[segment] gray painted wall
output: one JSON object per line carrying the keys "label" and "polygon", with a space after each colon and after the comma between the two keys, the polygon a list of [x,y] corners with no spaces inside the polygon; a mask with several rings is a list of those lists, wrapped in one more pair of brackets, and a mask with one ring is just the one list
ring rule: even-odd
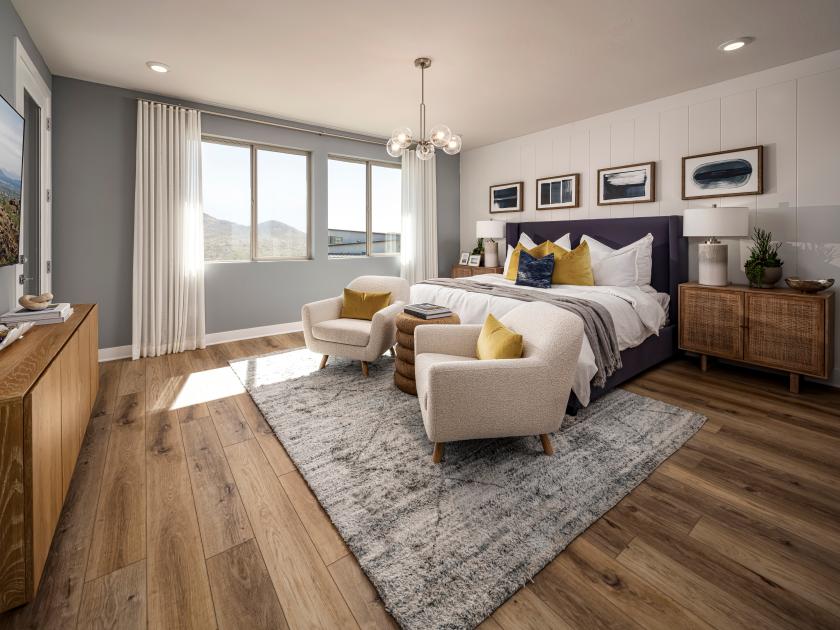
{"label": "gray painted wall", "polygon": [[[0,94],[14,106],[15,102],[15,62],[14,53],[15,49],[14,38],[18,37],[37,66],[40,74],[49,86],[52,81],[52,76],[46,64],[14,8],[9,0],[0,0]],[[7,312],[15,303],[15,265],[0,268],[0,313]]]}
{"label": "gray painted wall", "polygon": [[[131,314],[136,97],[168,101],[172,99],[56,76],[53,83],[54,142],[53,147],[53,231],[54,289],[58,299],[79,302],[97,302],[100,306],[100,348],[131,344]],[[208,263],[205,268],[207,332],[212,333],[300,320],[300,308],[304,303],[337,294],[351,278],[364,274],[398,275],[399,261],[393,257],[329,259],[327,255],[327,155],[332,154],[381,159],[388,158],[381,146],[205,115],[201,124],[205,133],[311,151],[312,177],[312,260],[221,263]],[[443,156],[438,163],[439,257],[442,273],[457,259],[459,243],[459,157]],[[199,105],[202,109],[225,110]]]}

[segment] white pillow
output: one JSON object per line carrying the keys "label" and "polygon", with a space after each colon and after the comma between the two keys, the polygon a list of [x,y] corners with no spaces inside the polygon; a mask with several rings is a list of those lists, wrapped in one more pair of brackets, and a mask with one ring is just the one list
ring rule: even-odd
{"label": "white pillow", "polygon": [[637,259],[638,249],[634,248],[624,251],[617,251],[597,261],[591,264],[595,286],[607,286],[628,287],[637,285]]}
{"label": "white pillow", "polygon": [[590,259],[593,266],[593,272],[596,264],[608,256],[632,250],[637,250],[635,265],[636,278],[634,284],[638,286],[650,284],[652,271],[652,246],[654,238],[649,232],[647,235],[635,242],[618,249],[614,249],[587,235],[582,235],[581,242],[587,242],[589,247]]}

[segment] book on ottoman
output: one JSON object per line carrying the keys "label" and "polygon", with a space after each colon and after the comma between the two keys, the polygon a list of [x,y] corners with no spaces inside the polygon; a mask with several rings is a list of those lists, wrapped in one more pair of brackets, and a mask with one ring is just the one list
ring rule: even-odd
{"label": "book on ottoman", "polygon": [[409,305],[404,307],[404,312],[409,315],[423,319],[436,319],[446,317],[452,314],[451,310],[445,307],[429,303],[422,303]]}

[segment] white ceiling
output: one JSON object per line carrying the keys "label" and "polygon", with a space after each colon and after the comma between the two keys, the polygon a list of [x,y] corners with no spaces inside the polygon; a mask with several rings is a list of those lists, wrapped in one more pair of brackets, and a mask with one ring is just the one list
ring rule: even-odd
{"label": "white ceiling", "polygon": [[[316,0],[292,2],[273,0],[12,0],[54,74],[169,95],[348,130],[385,136],[398,125],[418,126],[419,74],[412,59],[426,54],[435,60],[427,75],[426,99],[429,123],[444,122],[463,135],[466,149],[569,122],[840,48],[840,3],[836,0],[430,0],[413,4],[392,0]],[[720,42],[744,35],[756,37],[755,43],[726,56],[716,49]],[[166,76],[150,72],[144,64],[156,59],[172,66]]]}

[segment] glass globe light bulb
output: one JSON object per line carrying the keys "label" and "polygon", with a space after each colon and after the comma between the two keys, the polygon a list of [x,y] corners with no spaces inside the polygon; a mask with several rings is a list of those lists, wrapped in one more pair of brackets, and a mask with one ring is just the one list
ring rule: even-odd
{"label": "glass globe light bulb", "polygon": [[452,133],[450,129],[445,124],[439,124],[432,127],[430,134],[430,138],[433,145],[439,148],[442,148],[446,146],[450,140]]}
{"label": "glass globe light bulb", "polygon": [[399,144],[400,148],[405,149],[411,144],[412,140],[412,132],[410,128],[404,127],[393,130],[391,138]]}
{"label": "glass globe light bulb", "polygon": [[387,142],[386,146],[386,150],[389,156],[397,158],[402,156],[404,152],[403,146],[402,148],[397,138],[392,138]]}
{"label": "glass globe light bulb", "polygon": [[453,134],[448,142],[443,148],[444,152],[450,155],[454,155],[460,152],[462,145],[462,138],[457,134]]}
{"label": "glass globe light bulb", "polygon": [[416,152],[417,158],[423,161],[429,160],[433,157],[435,152],[435,148],[433,144],[427,141],[421,143],[417,145]]}

